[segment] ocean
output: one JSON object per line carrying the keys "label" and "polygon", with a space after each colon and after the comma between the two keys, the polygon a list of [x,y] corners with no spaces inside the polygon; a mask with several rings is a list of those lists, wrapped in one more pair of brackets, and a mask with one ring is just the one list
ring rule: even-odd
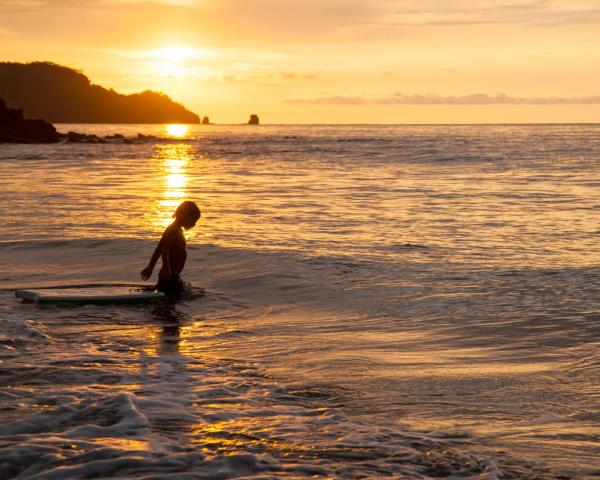
{"label": "ocean", "polygon": [[[0,145],[0,479],[132,478],[153,480],[320,478],[345,479],[588,479],[600,477],[600,125],[394,126],[192,126],[182,138],[170,136],[162,125],[57,125],[59,131],[155,136],[127,144]],[[186,232],[189,255],[183,277],[194,286],[180,301],[143,305],[38,306],[15,299],[14,289],[56,285],[141,284],[139,276],[177,205],[187,199],[196,201],[204,214],[196,227]]]}

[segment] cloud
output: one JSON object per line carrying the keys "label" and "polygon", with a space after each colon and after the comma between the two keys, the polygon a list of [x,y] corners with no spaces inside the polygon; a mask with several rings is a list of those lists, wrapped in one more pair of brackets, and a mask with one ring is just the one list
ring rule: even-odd
{"label": "cloud", "polygon": [[349,96],[333,96],[329,97],[322,97],[310,99],[293,99],[287,100],[287,103],[304,104],[320,104],[343,105],[356,105],[360,104],[373,103],[362,97],[358,96],[351,97]]}
{"label": "cloud", "polygon": [[299,73],[290,71],[286,71],[284,72],[283,72],[279,75],[282,79],[287,80],[313,80],[318,78],[316,74],[311,74]]}
{"label": "cloud", "polygon": [[0,7],[8,9],[25,9],[45,7],[47,6],[47,0],[3,0]]}
{"label": "cloud", "polygon": [[391,0],[380,11],[379,20],[371,24],[375,26],[404,27],[443,27],[497,24],[516,24],[538,26],[549,26],[572,25],[586,23],[591,24],[600,22],[600,11],[596,0],[579,0],[571,2],[566,2],[559,0],[532,0],[519,3],[509,0],[488,0],[485,5],[475,0],[455,0],[451,2],[439,0],[422,0],[418,2],[411,0]]}
{"label": "cloud", "polygon": [[[87,40],[113,45],[122,44],[138,45],[144,43],[167,41],[195,42],[217,46],[232,46],[267,45],[272,46],[317,44],[324,41],[337,44],[344,39],[358,36],[356,27],[377,21],[385,7],[360,0],[302,0],[143,0],[0,0],[0,26],[5,25],[16,29],[29,40],[40,39],[45,42],[49,39],[64,38],[78,45]],[[62,27],[66,19],[72,22],[67,30]]]}
{"label": "cloud", "polygon": [[392,105],[497,105],[501,104],[516,105],[548,105],[571,104],[600,104],[600,96],[562,97],[515,97],[504,94],[490,95],[480,93],[460,96],[447,96],[427,94],[423,95],[407,95],[398,92],[388,97],[369,98],[357,96],[336,96],[301,99],[289,99],[286,103],[305,104],[338,105],[359,105],[363,104]]}
{"label": "cloud", "polygon": [[[273,49],[300,46],[306,49],[327,45],[336,48],[342,45],[357,44],[362,48],[370,44],[381,43],[385,44],[410,42],[411,38],[421,39],[416,32],[424,32],[429,39],[453,29],[476,32],[486,38],[492,30],[501,32],[508,25],[548,27],[555,25],[600,24],[600,9],[597,0],[485,0],[381,0],[370,2],[357,0],[204,0],[0,0],[0,25],[12,29],[29,42],[56,43],[60,40],[78,47],[86,43],[106,46],[129,45],[133,48],[144,44],[176,41],[223,47],[268,46]],[[510,43],[512,39],[503,35],[499,45]],[[75,19],[67,29],[62,28],[66,19]],[[490,30],[482,29],[483,25],[490,25]]]}
{"label": "cloud", "polygon": [[124,6],[142,4],[150,5],[154,4],[159,5],[163,5],[179,7],[193,7],[202,5],[201,0],[93,0],[98,3],[108,5],[120,6]]}

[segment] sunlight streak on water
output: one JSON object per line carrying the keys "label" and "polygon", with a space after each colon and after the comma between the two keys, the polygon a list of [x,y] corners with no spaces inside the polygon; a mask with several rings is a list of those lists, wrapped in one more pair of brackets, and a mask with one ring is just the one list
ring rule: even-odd
{"label": "sunlight streak on water", "polygon": [[186,124],[170,124],[165,127],[166,132],[169,136],[182,139],[185,138],[188,132],[189,128]]}
{"label": "sunlight streak on water", "polygon": [[186,144],[170,144],[166,145],[156,145],[155,157],[162,163],[161,173],[163,178],[163,188],[161,196],[155,209],[156,215],[153,224],[164,228],[172,222],[172,216],[177,206],[186,199],[189,179],[187,171],[193,156],[193,151],[191,146]]}

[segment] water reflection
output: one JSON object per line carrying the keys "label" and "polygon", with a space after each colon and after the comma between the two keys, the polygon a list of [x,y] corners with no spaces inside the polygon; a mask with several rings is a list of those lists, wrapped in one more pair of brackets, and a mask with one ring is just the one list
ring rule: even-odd
{"label": "water reflection", "polygon": [[187,315],[180,311],[177,307],[174,302],[160,302],[153,307],[152,316],[156,324],[161,326],[160,339],[156,352],[157,356],[162,356],[166,355],[171,356],[180,354],[179,350],[181,339],[181,325],[187,320]]}
{"label": "water reflection", "polygon": [[172,220],[173,213],[178,204],[185,199],[188,194],[187,188],[189,181],[188,169],[193,155],[193,150],[191,145],[183,144],[170,144],[166,145],[157,145],[156,148],[155,158],[159,159],[162,163],[160,168],[160,172],[163,178],[163,187],[162,194],[158,201],[155,218],[153,224],[161,229],[166,227]]}
{"label": "water reflection", "polygon": [[183,124],[170,124],[165,126],[166,131],[169,136],[182,139],[186,137],[188,132],[188,126]]}

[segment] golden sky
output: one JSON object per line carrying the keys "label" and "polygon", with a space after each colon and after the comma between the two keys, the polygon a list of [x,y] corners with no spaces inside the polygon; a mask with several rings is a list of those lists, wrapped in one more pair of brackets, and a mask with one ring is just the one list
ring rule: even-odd
{"label": "golden sky", "polygon": [[0,0],[0,61],[47,60],[81,69],[93,82],[126,93],[150,89],[163,91],[195,112],[218,123],[244,123],[252,112],[260,115],[262,123],[415,123],[600,122],[600,1],[594,0],[233,0]]}

